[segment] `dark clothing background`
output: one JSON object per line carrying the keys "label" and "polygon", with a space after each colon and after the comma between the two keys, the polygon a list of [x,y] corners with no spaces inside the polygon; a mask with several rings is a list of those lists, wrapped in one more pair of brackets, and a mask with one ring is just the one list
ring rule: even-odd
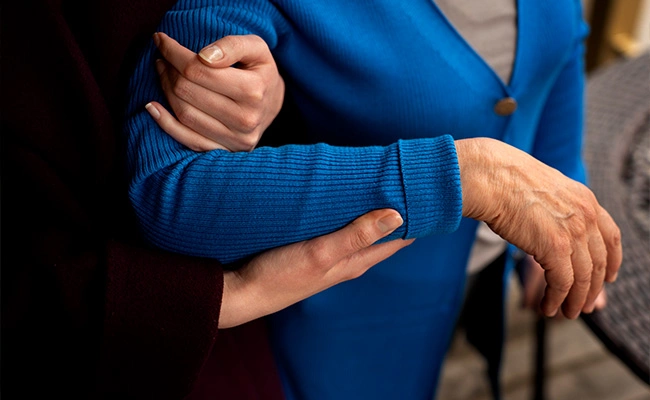
{"label": "dark clothing background", "polygon": [[123,156],[119,135],[124,89],[139,49],[150,37],[164,11],[174,4],[169,0],[28,1],[16,0],[2,3],[1,59],[2,217],[2,394],[10,398],[93,398],[182,399],[193,391],[190,398],[257,399],[281,399],[279,382],[266,339],[266,328],[262,320],[228,330],[217,330],[224,272],[216,261],[186,257],[150,248],[140,242],[122,178]]}

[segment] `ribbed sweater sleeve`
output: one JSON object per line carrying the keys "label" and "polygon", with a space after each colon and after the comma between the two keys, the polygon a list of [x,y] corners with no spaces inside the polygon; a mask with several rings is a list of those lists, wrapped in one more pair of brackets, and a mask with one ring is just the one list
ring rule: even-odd
{"label": "ribbed sweater sleeve", "polygon": [[[251,152],[233,153],[219,150],[203,153],[192,152],[166,135],[143,109],[150,100],[164,101],[153,66],[154,48],[150,46],[140,62],[131,81],[129,113],[126,124],[131,181],[129,194],[144,234],[154,245],[177,252],[215,258],[226,264],[267,249],[329,233],[343,226],[362,214],[377,208],[394,208],[404,217],[406,223],[387,239],[420,237],[432,234],[453,232],[461,219],[461,189],[455,146],[450,136],[399,141],[389,146],[338,147],[325,144],[261,147]],[[259,11],[266,19],[248,10],[233,11],[233,9],[208,6],[169,12],[160,28],[194,51],[225,34],[259,33],[273,49],[279,34],[277,10],[269,9]]]}

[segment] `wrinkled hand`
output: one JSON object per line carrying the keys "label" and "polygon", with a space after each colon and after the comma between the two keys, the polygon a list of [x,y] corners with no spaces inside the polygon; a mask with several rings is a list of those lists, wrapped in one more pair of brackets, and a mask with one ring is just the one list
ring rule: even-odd
{"label": "wrinkled hand", "polygon": [[463,193],[463,216],[486,222],[494,232],[532,256],[542,266],[547,284],[541,306],[542,312],[548,316],[554,316],[561,306],[563,315],[571,319],[577,318],[580,311],[591,312],[605,281],[611,282],[615,280],[622,261],[622,250],[619,229],[609,214],[600,206],[592,192],[586,187],[521,151],[500,141],[484,138],[476,138],[456,141],[461,174],[461,181]]}
{"label": "wrinkled hand", "polygon": [[[523,286],[522,307],[541,314],[541,310],[540,306],[543,298],[546,285],[543,268],[536,262],[532,256],[528,256],[525,262],[522,286]],[[602,288],[594,303],[594,310],[601,310],[607,305],[607,296],[606,287]],[[561,308],[554,318],[564,318]]]}
{"label": "wrinkled hand", "polygon": [[397,240],[375,245],[373,243],[391,233],[403,223],[401,216],[394,210],[384,209],[373,211],[360,217],[339,231],[309,240],[266,251],[237,271],[229,271],[224,274],[224,291],[219,322],[219,328],[233,327],[280,310],[339,283],[359,277],[374,265],[384,260],[402,248],[412,243],[413,240]]}
{"label": "wrinkled hand", "polygon": [[163,130],[179,142],[196,151],[206,151],[218,148],[234,151],[250,151],[257,145],[263,133],[280,111],[284,97],[285,86],[268,47],[260,37],[253,35],[227,36],[202,49],[198,54],[184,47],[164,33],[155,33],[154,40],[164,58],[156,61],[156,66],[165,95],[178,120],[156,101],[147,104],[146,108]]}

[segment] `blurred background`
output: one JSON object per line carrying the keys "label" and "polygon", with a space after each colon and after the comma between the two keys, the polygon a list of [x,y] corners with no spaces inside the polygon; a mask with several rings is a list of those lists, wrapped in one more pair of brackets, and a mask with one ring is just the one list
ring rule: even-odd
{"label": "blurred background", "polygon": [[[503,400],[650,400],[650,384],[631,367],[603,337],[598,335],[584,319],[571,320],[539,318],[532,310],[522,308],[521,285],[513,275],[507,306],[507,321],[506,342],[502,372]],[[621,132],[611,132],[612,137],[623,140],[625,124],[634,115],[650,116],[650,0],[583,0],[585,18],[591,29],[587,42],[586,63],[588,86],[592,93],[586,98],[590,110],[586,130],[617,130],[620,125]],[[628,270],[636,269],[637,276],[624,277],[632,283],[624,288],[620,296],[623,302],[633,299],[636,303],[627,316],[619,309],[609,310],[613,316],[611,321],[596,321],[615,332],[620,327],[623,331],[627,323],[634,327],[618,341],[636,340],[641,363],[650,364],[650,329],[647,329],[650,309],[650,241],[647,233],[650,223],[647,219],[649,204],[650,149],[644,147],[641,152],[646,163],[643,167],[645,173],[641,196],[642,229],[631,233],[623,232],[624,253],[630,236],[638,236],[641,250],[635,254],[628,250]],[[483,358],[466,342],[463,330],[459,326],[446,362],[437,400],[492,400]],[[591,138],[587,146],[605,148],[606,155],[597,152],[595,158],[608,158],[616,146],[608,137]],[[606,193],[611,191],[599,176],[594,179]],[[647,145],[648,122],[646,121],[644,141]],[[587,132],[587,135],[604,135],[608,132]],[[612,306],[626,308],[625,303]],[[629,264],[633,262],[637,264],[633,269]],[[639,152],[628,148],[627,152]]]}
{"label": "blurred background", "polygon": [[585,17],[591,28],[590,36],[587,41],[586,67],[588,74],[621,58],[637,57],[650,49],[650,1],[646,0],[583,0],[583,6]]}

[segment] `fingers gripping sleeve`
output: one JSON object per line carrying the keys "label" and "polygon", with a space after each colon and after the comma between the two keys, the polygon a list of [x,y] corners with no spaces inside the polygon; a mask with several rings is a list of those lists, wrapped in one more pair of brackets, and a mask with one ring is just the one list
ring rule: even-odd
{"label": "fingers gripping sleeve", "polygon": [[[267,249],[329,233],[344,226],[363,213],[385,207],[396,209],[405,218],[405,224],[387,239],[420,237],[425,235],[455,231],[459,223],[462,208],[459,172],[454,142],[450,136],[403,141],[384,147],[337,147],[324,144],[263,147],[248,153],[231,153],[220,150],[203,153],[194,153],[173,140],[160,129],[143,108],[148,101],[164,99],[153,67],[154,49],[151,45],[140,61],[131,81],[129,115],[125,126],[128,139],[128,155],[131,178],[129,195],[145,237],[155,245],[168,250],[198,256],[215,258],[226,264]],[[194,18],[193,11],[184,10],[185,18],[199,25],[192,27],[202,33],[201,26],[212,25],[204,16]],[[243,32],[239,29],[222,29],[233,23],[217,22],[220,35]],[[205,37],[184,45],[199,48],[217,37]],[[272,28],[258,29],[273,41]],[[253,24],[263,25],[257,18]]]}

